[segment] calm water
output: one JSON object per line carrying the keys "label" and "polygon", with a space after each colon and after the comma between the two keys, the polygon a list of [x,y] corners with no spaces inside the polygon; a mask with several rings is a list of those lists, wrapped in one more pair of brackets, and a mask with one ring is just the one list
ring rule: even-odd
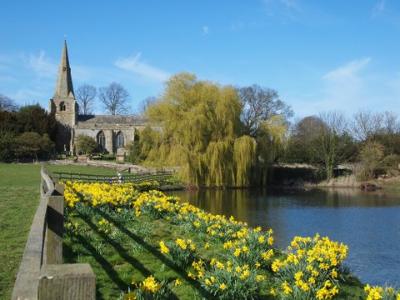
{"label": "calm water", "polygon": [[274,229],[277,247],[285,248],[296,234],[308,236],[318,233],[328,236],[332,239],[346,243],[350,249],[346,265],[364,282],[375,284],[388,284],[400,287],[400,195],[381,192],[369,193],[351,189],[315,190],[304,192],[275,192],[256,190],[204,190],[192,192],[182,191],[172,193],[185,200],[212,213],[231,215],[242,221],[246,221],[252,226],[260,226]]}

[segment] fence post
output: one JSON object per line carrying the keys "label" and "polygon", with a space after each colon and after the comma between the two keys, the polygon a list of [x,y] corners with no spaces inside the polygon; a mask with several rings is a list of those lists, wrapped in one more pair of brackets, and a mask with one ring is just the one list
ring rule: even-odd
{"label": "fence post", "polygon": [[46,264],[62,264],[63,257],[62,246],[63,242],[64,220],[63,212],[64,208],[64,196],[50,196],[48,201],[47,214],[47,221],[46,244]]}
{"label": "fence post", "polygon": [[41,275],[39,280],[38,297],[39,300],[95,300],[96,296],[95,281],[95,276],[89,264],[64,264],[60,265],[45,265],[41,271]]}

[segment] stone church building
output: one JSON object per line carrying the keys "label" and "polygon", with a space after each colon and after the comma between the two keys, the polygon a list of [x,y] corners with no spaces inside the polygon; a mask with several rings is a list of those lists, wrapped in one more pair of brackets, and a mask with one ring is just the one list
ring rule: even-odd
{"label": "stone church building", "polygon": [[80,135],[90,136],[96,140],[100,150],[111,154],[124,153],[127,145],[134,141],[135,133],[137,130],[141,130],[146,126],[145,122],[142,118],[131,115],[80,115],[78,104],[75,98],[66,41],[63,48],[54,97],[50,101],[50,111],[55,117],[58,122],[56,145],[58,151],[66,151],[72,153],[76,153],[75,144],[76,138]]}

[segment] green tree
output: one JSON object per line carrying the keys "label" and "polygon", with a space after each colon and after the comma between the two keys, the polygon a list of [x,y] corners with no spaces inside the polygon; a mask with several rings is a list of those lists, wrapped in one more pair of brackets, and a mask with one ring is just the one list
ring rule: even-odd
{"label": "green tree", "polygon": [[1,131],[0,129],[0,161],[4,161],[6,162],[11,161],[14,157],[15,137],[15,133],[10,131]]}
{"label": "green tree", "polygon": [[309,116],[297,122],[291,135],[287,146],[285,159],[289,162],[306,163],[318,165],[325,170],[325,176],[328,180],[333,177],[334,171],[338,164],[348,161],[354,160],[356,154],[357,148],[355,143],[348,131],[346,120],[343,115],[336,112],[323,113],[318,116]]}
{"label": "green tree", "polygon": [[222,86],[206,81],[200,81],[192,74],[183,73],[174,76],[168,81],[162,97],[148,107],[146,113],[152,123],[153,127],[158,127],[160,130],[149,130],[147,136],[153,135],[150,142],[143,143],[145,135],[141,136],[142,148],[146,145],[152,145],[152,149],[148,153],[146,161],[164,163],[180,167],[181,176],[187,181],[196,185],[219,186],[240,186],[249,184],[250,169],[256,161],[255,139],[249,136],[242,138],[242,124],[240,118],[242,109],[242,105],[237,92],[232,86]]}
{"label": "green tree", "polygon": [[35,158],[37,161],[39,157],[46,157],[50,155],[54,148],[54,143],[50,139],[46,133],[42,136],[36,132],[25,132],[15,138],[15,153],[17,157],[22,158]]}
{"label": "green tree", "polygon": [[314,144],[320,132],[325,125],[319,117],[313,116],[309,116],[302,119],[295,123],[291,131],[291,134],[288,143],[285,155],[285,161],[293,163],[308,163],[312,164],[317,163],[315,155],[312,150],[316,147],[312,144]]}
{"label": "green tree", "polygon": [[1,111],[0,109],[0,131],[4,131],[17,133],[19,130],[19,128],[17,124],[16,114],[15,112]]}
{"label": "green tree", "polygon": [[[144,143],[146,140],[147,135],[146,132],[150,131],[151,133],[151,128],[147,125],[140,135],[138,130],[135,130],[134,137],[134,141],[128,144],[127,147],[128,152],[127,161],[136,164],[143,162],[146,158],[150,149],[151,149],[152,145],[150,145],[150,147],[145,146]],[[154,140],[150,137],[149,142],[151,142]],[[150,148],[147,151],[146,148]]]}
{"label": "green tree", "polygon": [[32,105],[21,107],[19,111],[16,114],[16,121],[18,128],[18,132],[35,132],[39,134],[39,135],[48,134],[51,139],[55,141],[56,127],[56,121],[53,115],[48,114],[41,106],[37,104],[38,105]]}
{"label": "green tree", "polygon": [[94,138],[91,137],[86,135],[78,135],[76,139],[76,142],[77,152],[81,154],[91,154],[95,153],[98,148],[98,146]]}

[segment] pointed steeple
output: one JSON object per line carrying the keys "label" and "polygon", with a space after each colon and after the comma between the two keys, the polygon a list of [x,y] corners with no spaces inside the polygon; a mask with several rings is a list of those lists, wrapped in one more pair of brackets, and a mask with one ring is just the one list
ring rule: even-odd
{"label": "pointed steeple", "polygon": [[61,60],[58,73],[57,85],[56,86],[54,98],[65,98],[69,97],[75,99],[74,94],[71,73],[71,68],[70,68],[68,55],[67,44],[66,39],[64,42],[64,47],[63,47]]}

